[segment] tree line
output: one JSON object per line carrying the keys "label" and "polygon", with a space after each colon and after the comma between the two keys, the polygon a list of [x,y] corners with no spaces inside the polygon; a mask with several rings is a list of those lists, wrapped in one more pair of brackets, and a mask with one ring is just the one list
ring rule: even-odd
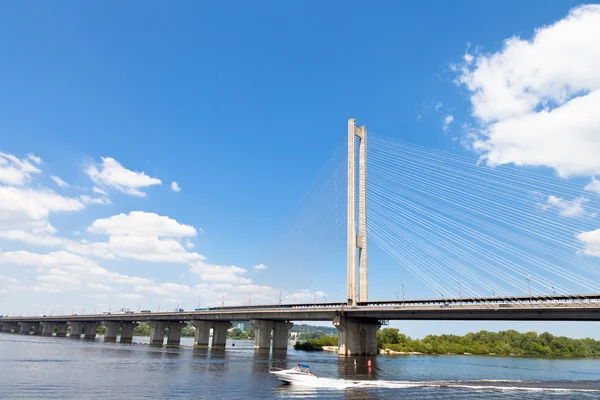
{"label": "tree line", "polygon": [[[413,339],[404,334],[399,333],[399,328],[385,328],[378,331],[377,336],[377,345],[379,350],[389,350],[397,352],[414,352],[428,354],[461,354],[496,355],[538,356],[561,357],[581,357],[600,356],[600,342],[590,338],[580,339],[574,339],[561,336],[555,336],[547,332],[540,334],[534,332],[520,333],[514,330],[496,332],[482,331],[475,333],[469,333],[463,336],[455,335],[429,335],[421,339]],[[294,348],[298,350],[322,350],[323,346],[332,346],[337,345],[338,335],[327,335],[321,334],[295,343]]]}
{"label": "tree line", "polygon": [[590,338],[582,339],[573,339],[562,336],[555,336],[547,332],[540,334],[534,332],[520,333],[514,330],[496,332],[482,331],[475,333],[469,333],[463,336],[453,335],[429,335],[422,339],[413,339],[399,332],[397,328],[386,328],[380,330],[377,335],[378,348],[401,352],[418,352],[428,354],[452,354],[507,355],[536,356],[569,357],[577,357],[600,356],[600,342]]}

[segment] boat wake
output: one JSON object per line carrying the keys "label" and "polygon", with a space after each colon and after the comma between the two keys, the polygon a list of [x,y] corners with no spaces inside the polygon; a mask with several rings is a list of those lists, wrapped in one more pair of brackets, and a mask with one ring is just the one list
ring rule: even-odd
{"label": "boat wake", "polygon": [[423,381],[419,382],[415,381],[352,380],[325,378],[315,378],[315,379],[293,383],[294,386],[328,389],[369,388],[392,388],[396,389],[419,388],[444,388],[453,389],[486,390],[522,391],[539,392],[600,392],[600,388],[588,388],[584,382],[572,382],[574,383],[560,382],[525,381],[511,380],[488,380],[466,381]]}

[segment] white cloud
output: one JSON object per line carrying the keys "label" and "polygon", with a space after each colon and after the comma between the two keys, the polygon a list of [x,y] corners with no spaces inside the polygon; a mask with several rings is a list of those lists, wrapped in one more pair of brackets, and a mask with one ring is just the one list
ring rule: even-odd
{"label": "white cloud", "polygon": [[67,187],[70,185],[67,183],[59,177],[57,176],[51,176],[51,178],[58,186],[63,187]]}
{"label": "white cloud", "polygon": [[[179,242],[169,239],[161,239],[157,237],[147,236],[111,236],[107,244],[100,242],[99,244],[107,247],[109,252],[123,258],[131,258],[139,260],[155,262],[171,262],[175,263],[186,262],[205,259],[205,257],[195,252],[188,252]],[[89,246],[93,248],[98,244],[93,243]]]}
{"label": "white cloud", "polygon": [[29,225],[23,225],[26,218],[9,221],[2,221],[2,199],[0,187],[0,238],[11,240],[18,240],[29,244],[59,247],[78,255],[99,257],[107,259],[131,258],[143,261],[157,262],[180,263],[205,260],[205,256],[185,249],[191,249],[189,241],[185,247],[177,239],[187,236],[191,237],[196,235],[196,229],[192,226],[181,224],[175,220],[152,213],[136,211],[126,214],[120,214],[108,218],[95,220],[87,230],[88,232],[108,235],[108,241],[90,241],[84,240],[76,241],[65,238],[53,236],[55,229],[44,219],[30,221]]}
{"label": "white cloud", "polygon": [[102,162],[99,166],[95,164],[91,164],[85,171],[88,176],[92,179],[95,184],[103,188],[110,188],[121,192],[127,194],[139,197],[145,197],[147,194],[139,189],[155,185],[159,185],[162,183],[160,179],[151,177],[147,175],[142,171],[138,172],[129,170],[124,167],[114,159],[110,157],[102,157]]}
{"label": "white cloud", "polygon": [[31,179],[32,175],[41,173],[41,170],[33,164],[41,164],[41,159],[33,154],[29,154],[26,159],[20,159],[11,154],[4,153],[0,153],[0,182],[9,185],[21,186]]}
{"label": "white cloud", "polygon": [[[581,217],[588,214],[584,209],[584,205],[588,200],[584,197],[579,197],[573,200],[569,201],[556,196],[550,195],[547,200],[546,204],[541,207],[544,209],[556,208],[558,211],[560,216],[567,217]],[[595,214],[590,214],[591,217]]]}
{"label": "white cloud", "polygon": [[185,248],[178,240],[184,237],[194,237],[197,232],[193,226],[182,224],[173,219],[153,213],[138,211],[133,211],[128,214],[121,214],[102,219],[95,220],[88,228],[88,232],[110,236],[107,242],[83,242],[63,241],[62,245],[68,250],[78,254],[99,256],[105,258],[131,258],[144,261],[159,262],[169,262],[178,263],[204,260],[205,257],[195,252],[185,250],[191,248],[187,240]]}
{"label": "white cloud", "polygon": [[596,230],[582,233],[577,236],[578,239],[585,244],[584,253],[589,255],[596,256],[600,257],[600,229]]}
{"label": "white cloud", "polygon": [[595,179],[595,177],[593,177],[591,181],[584,189],[585,190],[600,194],[600,181]]}
{"label": "white cloud", "polygon": [[503,49],[493,54],[475,54],[470,62],[463,64],[458,81],[466,86],[471,93],[473,116],[480,122],[480,128],[469,137],[470,144],[491,166],[512,163],[517,165],[546,166],[555,169],[560,176],[591,175],[600,174],[600,83],[600,13],[600,5],[585,5],[573,9],[567,17],[551,25],[537,29],[532,40],[525,40],[515,37],[506,40]]}
{"label": "white cloud", "polygon": [[80,200],[59,195],[49,190],[22,189],[11,187],[0,187],[0,219],[5,219],[15,214],[27,216],[29,219],[38,220],[47,218],[50,212],[73,211],[78,211],[84,208],[83,204]]}
{"label": "white cloud", "polygon": [[115,289],[107,285],[98,283],[89,282],[85,285],[90,289],[96,291],[100,291],[111,292]]}
{"label": "white cloud", "polygon": [[87,203],[81,199],[62,196],[48,189],[30,189],[10,187],[0,187],[0,238],[10,240],[22,241],[27,244],[49,246],[57,246],[65,241],[52,235],[57,231],[50,223],[48,219],[51,213],[74,212],[84,209]]}
{"label": "white cloud", "polygon": [[88,295],[92,295],[96,292],[104,293],[115,292],[128,295],[121,298],[136,299],[144,297],[139,293],[150,293],[155,295],[170,296],[189,293],[193,290],[187,285],[171,283],[158,283],[146,278],[141,277],[129,276],[114,272],[110,272],[91,259],[63,251],[53,252],[46,254],[41,254],[23,251],[0,253],[0,264],[7,266],[24,266],[35,267],[36,285],[16,289],[20,291],[53,292],[59,293],[86,289]]}
{"label": "white cloud", "polygon": [[26,189],[11,187],[0,187],[0,235],[6,238],[20,235],[14,232],[9,234],[8,231],[19,231],[23,233],[22,236],[41,235],[53,234],[56,230],[49,222],[48,219],[50,213],[79,211],[86,206],[78,199],[62,196],[57,194],[52,191],[45,189],[38,190],[34,189]]}
{"label": "white cloud", "polygon": [[264,264],[257,264],[259,265],[255,265],[254,268],[258,270],[263,270],[268,269],[268,266]]}
{"label": "white cloud", "polygon": [[181,224],[175,220],[165,216],[159,216],[159,214],[140,211],[133,211],[128,214],[123,213],[106,218],[95,220],[87,230],[89,232],[110,235],[154,236],[161,237],[192,237],[196,235],[196,230],[193,226]]}
{"label": "white cloud", "polygon": [[148,293],[157,296],[170,297],[174,297],[176,298],[187,294],[192,292],[192,288],[186,285],[179,284],[173,283],[163,283],[159,284],[142,286],[136,286],[135,289],[136,290],[143,293]]}
{"label": "white cloud", "polygon": [[185,246],[187,249],[191,249],[195,247],[193,243],[188,239],[186,239],[185,244]]}
{"label": "white cloud", "polygon": [[27,159],[34,162],[34,163],[39,165],[42,163],[42,159],[40,157],[36,156],[32,153],[30,153],[27,155]]}
{"label": "white cloud", "polygon": [[95,186],[92,189],[93,193],[94,193],[106,196],[108,195],[107,191],[106,191]]}
{"label": "white cloud", "polygon": [[0,238],[2,239],[20,241],[29,244],[33,245],[50,246],[56,246],[61,243],[61,239],[51,235],[50,233],[43,232],[35,233],[28,231],[24,230],[12,229],[7,229],[3,230],[0,230]]}
{"label": "white cloud", "polygon": [[445,116],[443,120],[443,124],[442,128],[443,132],[447,132],[450,125],[454,120],[454,116],[450,114],[450,115]]}
{"label": "white cloud", "polygon": [[247,270],[236,266],[223,266],[214,264],[210,264],[199,261],[190,265],[190,272],[197,274],[204,282],[220,282],[243,283],[251,283],[251,280],[240,276],[247,273]]}
{"label": "white cloud", "polygon": [[325,292],[317,290],[317,292],[306,289],[302,290],[285,296],[287,302],[293,302],[304,303],[313,302],[316,296],[317,302],[321,301],[326,294]]}
{"label": "white cloud", "polygon": [[181,190],[181,189],[177,183],[178,182],[172,181],[171,185],[171,189],[176,192],[180,192]]}
{"label": "white cloud", "polygon": [[115,296],[121,299],[128,300],[139,300],[144,299],[144,296],[140,294],[134,293],[119,293]]}
{"label": "white cloud", "polygon": [[18,283],[19,281],[19,280],[15,278],[9,277],[2,275],[0,275],[0,281],[5,281],[11,283]]}
{"label": "white cloud", "polygon": [[88,196],[89,195],[82,195],[81,194],[80,199],[84,204],[93,204],[106,205],[110,205],[111,203],[110,199],[109,199],[105,197],[100,198]]}
{"label": "white cloud", "polygon": [[218,306],[223,302],[226,306],[233,305],[247,304],[250,298],[252,304],[273,304],[278,302],[280,290],[268,286],[249,283],[236,284],[223,282],[205,282],[195,286],[195,294],[201,297],[202,301],[202,305],[213,306]]}

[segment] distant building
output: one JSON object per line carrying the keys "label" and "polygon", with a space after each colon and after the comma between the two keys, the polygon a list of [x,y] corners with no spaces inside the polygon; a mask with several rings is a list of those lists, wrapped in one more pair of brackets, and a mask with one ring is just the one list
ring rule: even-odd
{"label": "distant building", "polygon": [[232,321],[232,329],[235,328],[237,328],[241,330],[242,331],[246,331],[250,328],[250,324],[249,321]]}

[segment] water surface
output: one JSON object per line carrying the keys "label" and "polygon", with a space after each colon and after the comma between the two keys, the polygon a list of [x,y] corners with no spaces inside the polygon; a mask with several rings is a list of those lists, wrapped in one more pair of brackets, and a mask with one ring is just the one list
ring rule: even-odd
{"label": "water surface", "polygon": [[[148,345],[148,338],[134,338],[133,344],[103,343],[102,336],[93,341],[0,333],[0,398],[13,399],[156,399],[241,399],[256,398],[405,399],[600,399],[600,359],[553,359],[467,356],[434,356],[424,355],[372,357],[373,367],[369,371],[366,357],[339,358],[336,354],[325,352],[302,352],[291,349],[286,353],[255,352],[250,341],[228,341],[226,350],[216,351],[192,348],[193,338],[183,338],[180,348],[153,347]],[[308,362],[316,375],[331,378],[369,381],[377,387],[342,389],[298,387],[283,385],[267,372],[271,369],[291,367],[300,362]]]}

